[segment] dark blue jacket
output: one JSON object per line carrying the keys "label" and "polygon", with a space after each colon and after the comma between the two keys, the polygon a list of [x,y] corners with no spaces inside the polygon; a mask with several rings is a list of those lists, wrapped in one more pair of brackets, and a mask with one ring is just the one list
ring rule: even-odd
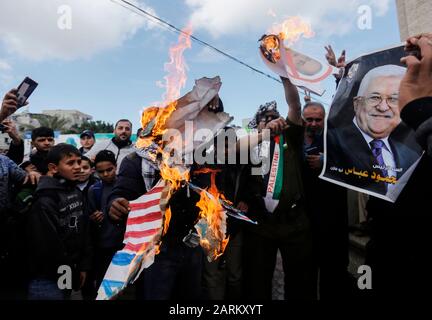
{"label": "dark blue jacket", "polygon": [[92,221],[90,222],[92,235],[94,242],[96,248],[113,249],[121,250],[124,232],[124,224],[120,224],[116,223],[109,218],[107,205],[108,203],[108,198],[111,193],[113,188],[113,184],[105,184],[101,180],[90,187],[88,191],[87,206],[86,210],[88,215],[92,214],[96,211],[102,211],[104,215],[104,219],[100,224]]}

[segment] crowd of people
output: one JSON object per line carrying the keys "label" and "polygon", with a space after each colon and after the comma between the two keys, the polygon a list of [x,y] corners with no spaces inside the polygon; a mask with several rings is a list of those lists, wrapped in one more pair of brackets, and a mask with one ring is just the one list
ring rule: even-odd
{"label": "crowd of people", "polygon": [[[275,153],[282,159],[279,178],[272,169],[255,176],[250,170],[257,162],[245,164],[220,162],[192,165],[190,169],[192,183],[202,188],[210,187],[213,179],[219,191],[236,207],[259,224],[251,224],[228,217],[229,242],[223,255],[213,262],[208,262],[199,243],[190,240],[198,234],[194,226],[197,220],[199,195],[182,186],[168,201],[172,214],[170,225],[152,265],[143,271],[133,288],[134,298],[145,300],[189,299],[232,300],[246,299],[272,300],[272,283],[278,249],[282,257],[285,299],[325,300],[361,297],[420,296],[429,290],[431,283],[427,253],[430,248],[429,229],[432,216],[428,213],[429,180],[432,169],[432,34],[424,34],[408,39],[406,49],[420,48],[421,56],[407,55],[402,61],[407,67],[399,88],[398,106],[405,124],[415,130],[417,141],[425,152],[408,183],[394,204],[371,196],[367,204],[370,240],[367,245],[366,260],[372,271],[372,289],[362,291],[348,271],[349,258],[347,189],[318,178],[323,166],[325,109],[320,103],[307,99],[302,107],[298,89],[286,78],[281,78],[289,111],[286,117],[280,115],[275,101],[260,106],[249,125],[259,135],[267,128],[274,138],[251,147],[258,153],[268,152],[271,160]],[[32,150],[28,157],[24,158],[24,143],[9,117],[17,110],[17,90],[11,90],[4,97],[1,107],[0,120],[11,139],[9,151],[0,157],[0,299],[65,300],[79,290],[83,299],[93,300],[114,254],[123,247],[123,238],[130,209],[129,202],[148,192],[160,180],[161,174],[144,152],[131,141],[132,122],[126,118],[116,121],[113,139],[98,142],[90,129],[80,134],[81,149],[65,143],[56,144],[53,129],[44,127],[34,129],[31,136]],[[69,266],[72,271],[72,288],[63,288],[58,284],[60,266]],[[345,51],[337,61],[330,46],[326,56],[329,63],[339,67],[344,65]],[[268,181],[275,178],[280,189],[268,190]],[[208,106],[214,113],[224,109],[219,99],[219,107]],[[142,133],[141,127],[137,133],[139,139]]]}

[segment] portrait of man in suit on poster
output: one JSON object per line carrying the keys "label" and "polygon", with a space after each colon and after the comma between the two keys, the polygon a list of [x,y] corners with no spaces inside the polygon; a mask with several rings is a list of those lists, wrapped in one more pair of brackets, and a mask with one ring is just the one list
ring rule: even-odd
{"label": "portrait of man in suit on poster", "polygon": [[398,96],[400,83],[406,71],[404,67],[391,64],[371,68],[362,78],[356,95],[352,99],[352,106],[354,113],[352,120],[342,124],[328,126],[326,141],[326,166],[323,177],[339,182],[354,189],[394,201],[390,195],[395,193],[396,189],[401,189],[399,182],[406,181],[406,176],[402,178],[405,174],[409,175],[412,167],[421,156],[421,149],[416,142],[414,132],[401,121],[398,103]]}

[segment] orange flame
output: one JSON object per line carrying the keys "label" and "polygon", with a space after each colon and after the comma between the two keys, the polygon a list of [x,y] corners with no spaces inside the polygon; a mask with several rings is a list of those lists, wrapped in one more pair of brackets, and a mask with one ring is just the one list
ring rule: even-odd
{"label": "orange flame", "polygon": [[[189,171],[188,170],[184,170],[179,167],[171,167],[167,164],[167,160],[163,160],[162,164],[160,168],[160,174],[163,180],[168,181],[170,184],[171,189],[169,190],[174,190],[178,189],[183,181],[189,181],[190,177]],[[163,158],[167,157],[165,156],[167,155],[163,154]]]}
{"label": "orange flame", "polygon": [[165,235],[167,233],[169,225],[171,218],[171,210],[168,206],[165,211],[164,220],[164,226],[163,230],[162,235]]}
{"label": "orange flame", "polygon": [[169,73],[164,77],[165,82],[162,86],[166,88],[163,97],[164,100],[160,103],[160,107],[150,107],[145,109],[142,114],[141,121],[142,128],[145,128],[152,120],[154,122],[151,135],[146,144],[146,139],[138,139],[137,144],[138,147],[147,146],[149,141],[154,141],[157,137],[162,135],[166,130],[165,123],[169,117],[176,108],[177,102],[176,100],[180,97],[180,91],[185,85],[187,78],[186,72],[187,70],[187,66],[183,55],[185,50],[191,47],[191,41],[190,36],[192,33],[191,25],[182,30],[185,33],[181,33],[178,40],[178,44],[173,46],[169,49],[170,53],[170,61],[164,65],[164,69]]}
{"label": "orange flame", "polygon": [[221,172],[221,169],[216,169],[204,168],[200,168],[202,169],[194,170],[194,175],[201,174],[213,173],[217,173]]}
{"label": "orange flame", "polygon": [[[149,107],[142,112],[141,123],[144,130],[151,130],[151,133],[144,137],[139,138],[136,144],[138,148],[147,147],[156,142],[158,146],[158,152],[162,154],[161,173],[162,178],[170,182],[173,189],[179,188],[181,182],[189,179],[188,172],[181,172],[177,167],[171,168],[168,162],[170,155],[163,152],[162,142],[160,138],[167,129],[165,125],[167,120],[176,108],[177,104],[177,100],[180,96],[180,92],[186,83],[187,77],[186,73],[187,67],[183,54],[185,50],[191,47],[191,41],[190,36],[193,30],[188,25],[179,36],[178,43],[169,49],[170,61],[164,65],[164,69],[168,74],[164,77],[165,81],[163,87],[165,87],[165,92],[163,96],[163,102],[159,103],[160,107]],[[150,125],[153,127],[146,128]]]}
{"label": "orange flame", "polygon": [[288,43],[288,45],[291,45],[298,41],[302,35],[304,38],[311,38],[316,34],[312,30],[310,23],[304,20],[298,16],[294,16],[288,18],[281,23],[273,24],[268,33],[271,34],[278,35],[281,40],[286,40]]}
{"label": "orange flame", "polygon": [[[186,73],[187,67],[183,56],[184,50],[191,47],[191,43],[190,36],[192,32],[191,27],[187,27],[179,37],[178,44],[170,48],[170,59],[169,63],[165,64],[165,69],[168,73],[166,77],[164,86],[166,91],[163,97],[164,101],[155,105],[159,107],[150,107],[144,110],[142,114],[141,121],[142,126],[146,133],[146,137],[140,137],[137,142],[137,147],[145,147],[155,143],[158,151],[162,156],[162,160],[159,166],[161,177],[170,184],[170,193],[180,187],[182,182],[190,180],[189,171],[177,166],[170,167],[169,160],[171,155],[163,150],[162,142],[160,138],[166,131],[166,121],[176,109],[178,99],[180,95],[180,91],[184,86],[187,80]],[[205,192],[201,192],[201,198],[197,205],[201,210],[199,218],[204,218],[209,227],[211,240],[201,236],[201,245],[209,250],[214,260],[223,253],[228,242],[222,229],[223,216],[224,211],[219,201],[220,194],[215,185],[215,176],[216,172],[212,172],[211,179],[212,183],[209,191],[216,199],[210,199]],[[165,217],[162,234],[166,233],[169,227],[169,223],[171,218],[171,212],[168,207],[165,211]],[[160,243],[155,245],[156,254],[159,253]]]}
{"label": "orange flame", "polygon": [[[189,180],[189,171],[182,172],[179,168],[175,167],[171,168],[168,162],[170,155],[163,151],[162,142],[160,138],[166,130],[165,123],[175,109],[177,104],[177,100],[180,96],[180,92],[186,83],[187,77],[186,73],[187,67],[183,55],[185,50],[191,47],[191,41],[190,37],[192,30],[190,25],[183,30],[178,39],[178,43],[169,49],[170,61],[163,66],[167,74],[165,77],[163,101],[147,108],[143,110],[141,118],[141,124],[146,136],[138,137],[136,145],[139,148],[148,147],[155,143],[158,154],[162,154],[162,160],[160,164],[160,172],[163,179],[169,182],[171,188],[166,198],[169,199],[170,193],[180,186],[181,181]],[[165,211],[162,235],[167,233],[171,217],[171,211],[169,207]],[[159,254],[161,242],[159,241],[154,245],[155,255]],[[138,252],[141,253],[149,249],[144,245]],[[156,157],[156,153],[152,156]]]}
{"label": "orange flame", "polygon": [[220,245],[220,247],[218,251],[215,250],[215,257],[216,259],[221,256],[224,252],[229,241],[229,237],[228,237],[224,239],[223,239]]}
{"label": "orange flame", "polygon": [[199,218],[205,220],[208,226],[208,229],[205,236],[202,234],[202,230],[197,228],[201,238],[201,245],[207,253],[208,257],[213,261],[223,254],[229,239],[225,237],[225,233],[222,231],[222,227],[225,211],[219,201],[222,194],[220,194],[216,186],[215,179],[218,170],[207,169],[201,171],[211,172],[211,185],[208,191],[214,198],[210,198],[206,192],[202,191],[200,194],[200,199],[197,204],[197,206],[200,210]]}

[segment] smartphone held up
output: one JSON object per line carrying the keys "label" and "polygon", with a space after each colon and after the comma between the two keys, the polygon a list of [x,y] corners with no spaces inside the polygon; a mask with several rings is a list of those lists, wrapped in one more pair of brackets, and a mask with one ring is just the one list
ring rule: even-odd
{"label": "smartphone held up", "polygon": [[33,92],[38,85],[39,84],[27,76],[18,87],[17,90],[17,98],[18,104],[17,108],[20,108],[25,105],[25,104],[27,100]]}

